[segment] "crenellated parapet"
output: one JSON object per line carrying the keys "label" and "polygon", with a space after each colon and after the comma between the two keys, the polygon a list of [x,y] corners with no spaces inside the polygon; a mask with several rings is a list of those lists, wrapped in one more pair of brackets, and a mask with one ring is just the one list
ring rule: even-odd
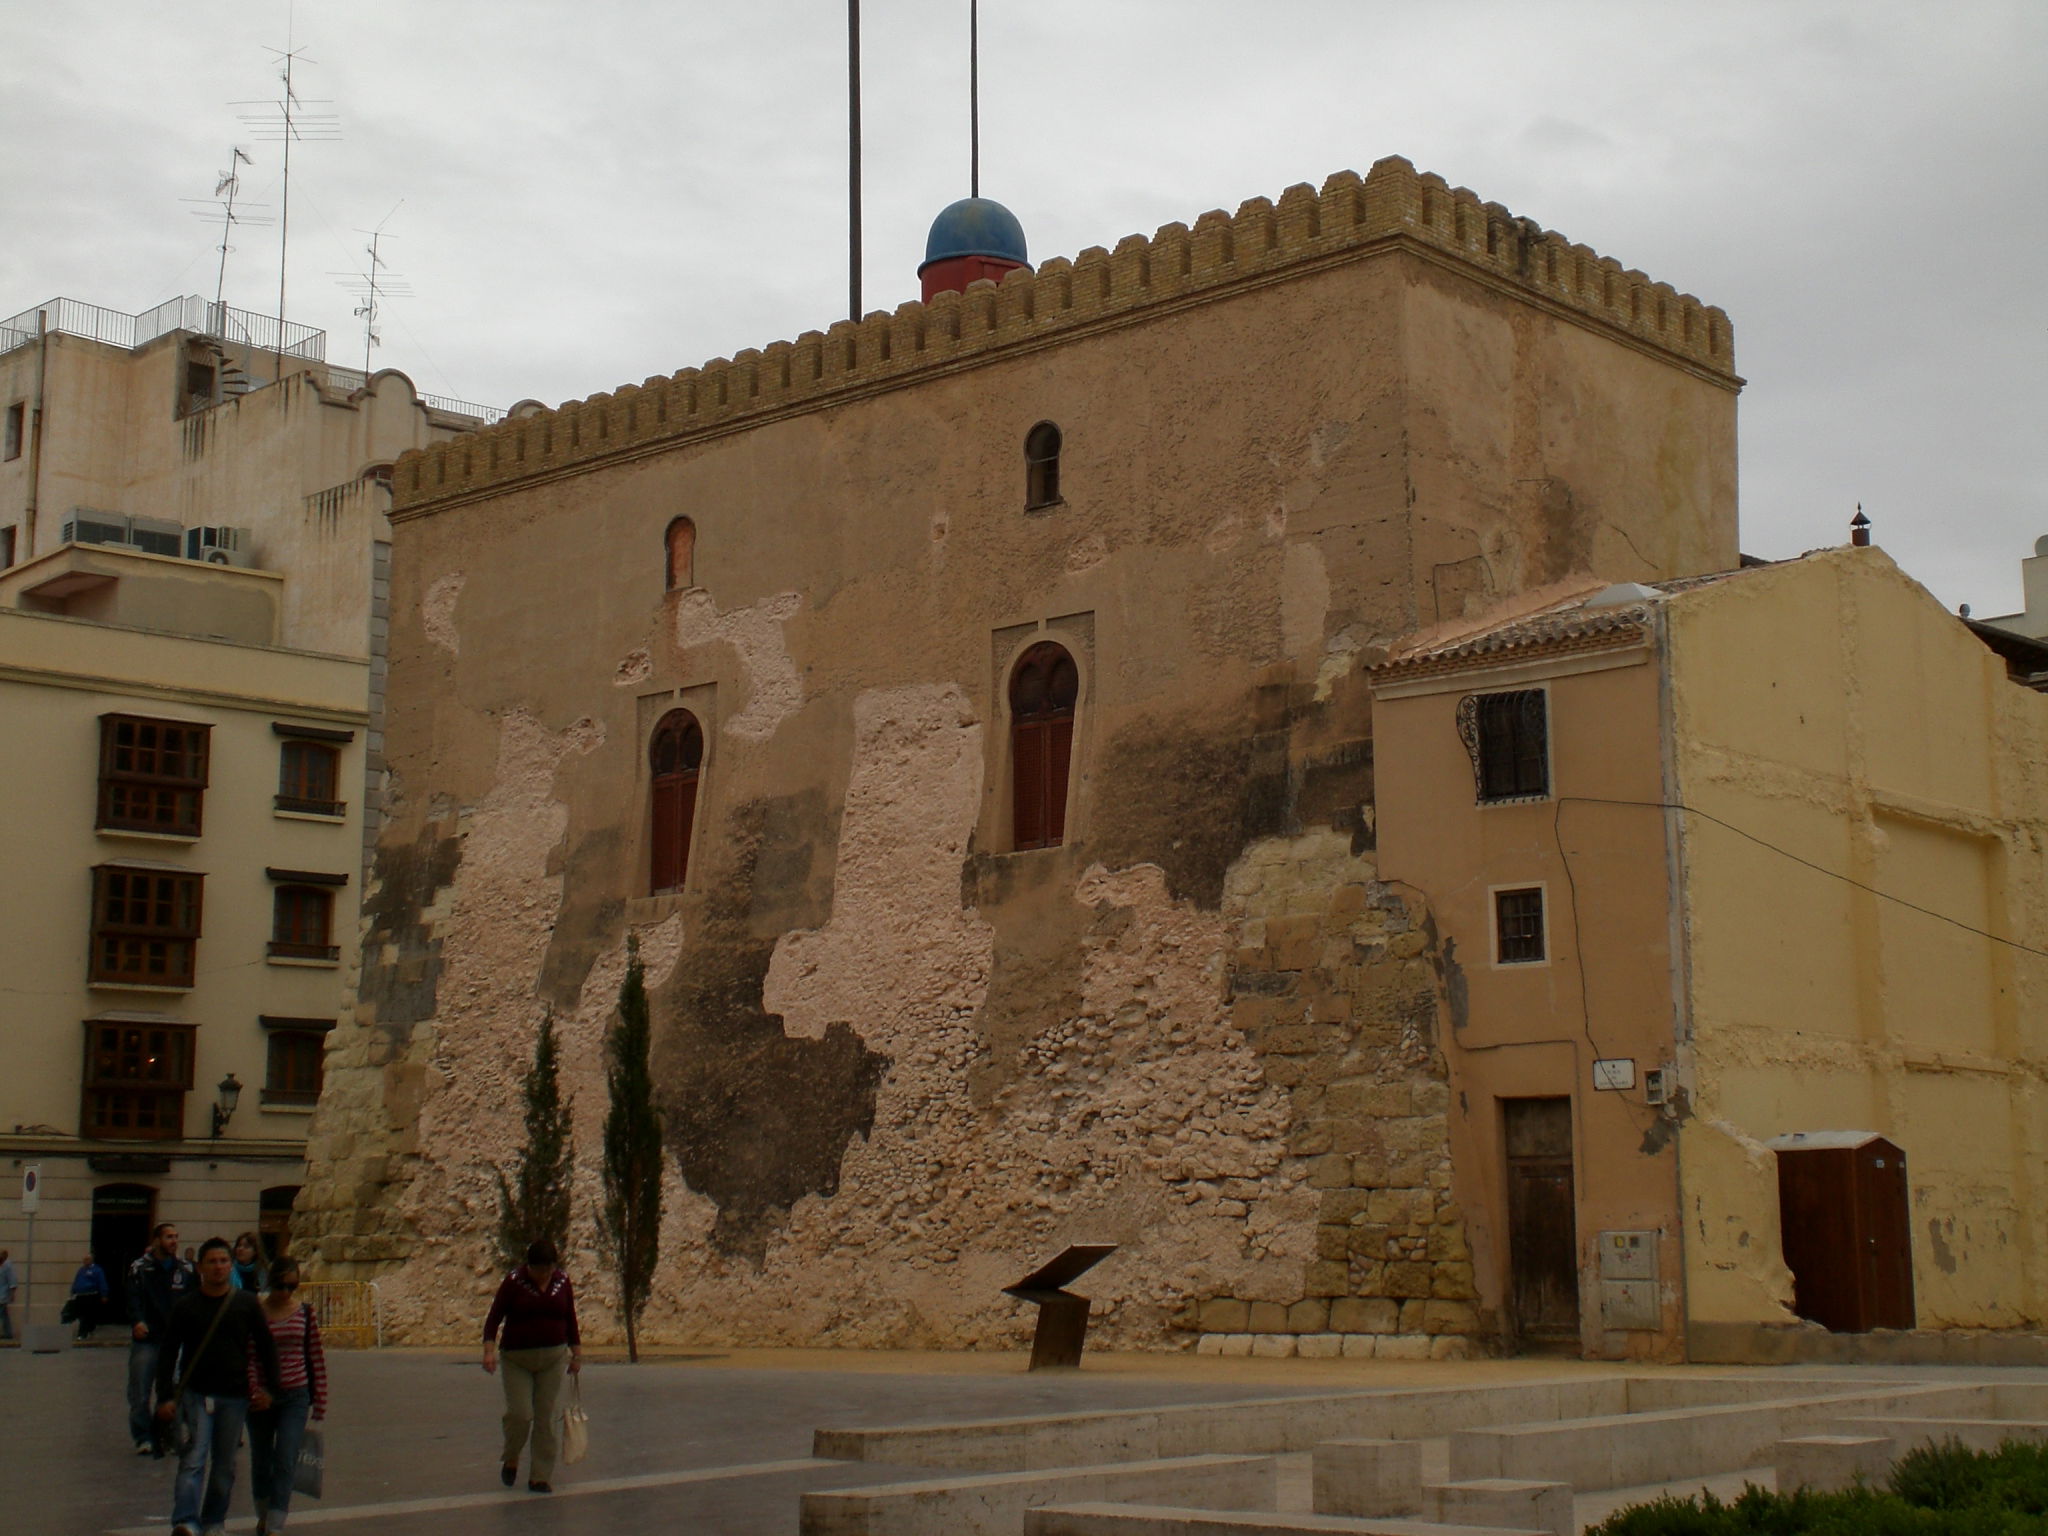
{"label": "crenellated parapet", "polygon": [[433,505],[658,445],[718,434],[781,412],[813,409],[1109,326],[1304,270],[1359,258],[1397,244],[1444,259],[1734,387],[1732,329],[1725,313],[1416,168],[1403,158],[1378,161],[1366,177],[1340,171],[1317,189],[1296,184],[1275,202],[1263,197],[1143,236],[1126,236],[1110,251],[1095,247],[968,287],[779,342],[493,426],[403,457],[395,468],[395,518],[420,515]]}

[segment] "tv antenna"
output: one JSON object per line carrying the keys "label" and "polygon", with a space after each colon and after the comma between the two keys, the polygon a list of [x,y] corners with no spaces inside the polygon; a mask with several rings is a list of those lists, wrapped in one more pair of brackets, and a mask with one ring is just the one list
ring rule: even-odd
{"label": "tv antenna", "polygon": [[370,237],[365,253],[368,258],[368,268],[362,272],[336,272],[329,275],[342,280],[340,285],[359,301],[352,314],[364,321],[364,371],[366,379],[371,372],[371,349],[381,344],[380,315],[382,305],[388,300],[414,297],[410,283],[402,275],[389,271],[380,251],[385,226],[404,203],[402,199],[375,229],[356,231]]}
{"label": "tv antenna", "polygon": [[209,206],[190,210],[196,218],[221,221],[221,239],[213,322],[216,331],[225,336],[224,288],[227,257],[234,250],[233,231],[236,226],[264,227],[272,223],[267,204],[238,202],[240,191],[239,167],[255,163],[240,146],[232,146],[228,170],[219,173],[212,198],[206,199],[185,199],[181,201]]}
{"label": "tv antenna", "polygon": [[278,379],[283,378],[283,359],[286,349],[286,282],[288,265],[289,197],[292,146],[296,142],[336,142],[341,138],[338,114],[311,109],[331,106],[331,100],[303,100],[295,93],[294,76],[298,64],[318,62],[304,56],[304,48],[291,48],[289,35],[287,50],[266,49],[278,59],[282,94],[276,99],[233,103],[249,110],[238,114],[256,139],[282,143],[280,222],[280,264],[276,354]]}

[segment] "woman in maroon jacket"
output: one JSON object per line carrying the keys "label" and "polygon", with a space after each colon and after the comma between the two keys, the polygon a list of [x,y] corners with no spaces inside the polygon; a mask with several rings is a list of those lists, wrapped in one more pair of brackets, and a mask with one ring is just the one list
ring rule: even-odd
{"label": "woman in maroon jacket", "polygon": [[505,1405],[501,1481],[509,1488],[516,1481],[518,1460],[531,1432],[532,1451],[527,1488],[534,1493],[548,1493],[558,1449],[557,1402],[564,1375],[580,1372],[581,1347],[573,1290],[553,1242],[541,1238],[530,1245],[524,1266],[513,1269],[501,1284],[484,1325],[483,1368],[488,1373],[497,1372],[502,1358]]}

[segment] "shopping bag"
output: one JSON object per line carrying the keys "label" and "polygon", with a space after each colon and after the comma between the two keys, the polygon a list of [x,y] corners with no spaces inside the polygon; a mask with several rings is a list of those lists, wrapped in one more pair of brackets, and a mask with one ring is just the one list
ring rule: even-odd
{"label": "shopping bag", "polygon": [[322,1496],[325,1456],[323,1431],[318,1426],[308,1425],[304,1432],[294,1469],[292,1485],[294,1492],[317,1499]]}
{"label": "shopping bag", "polygon": [[561,1438],[560,1461],[566,1465],[573,1465],[583,1460],[588,1450],[588,1420],[580,1401],[580,1376],[571,1378],[575,1385],[571,1401],[564,1411]]}

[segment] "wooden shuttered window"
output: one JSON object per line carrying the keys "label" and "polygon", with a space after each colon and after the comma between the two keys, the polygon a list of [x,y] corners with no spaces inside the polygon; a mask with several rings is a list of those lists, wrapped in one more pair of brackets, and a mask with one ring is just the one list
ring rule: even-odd
{"label": "wooden shuttered window", "polygon": [[652,778],[650,891],[656,895],[681,890],[685,882],[704,747],[702,728],[688,710],[670,711],[658,724],[649,745]]}
{"label": "wooden shuttered window", "polygon": [[1033,646],[1018,662],[1010,684],[1013,803],[1012,844],[1018,851],[1063,844],[1079,673],[1070,655],[1059,645],[1047,642]]}
{"label": "wooden shuttered window", "polygon": [[196,1029],[193,1025],[97,1019],[86,1022],[81,1135],[90,1138],[163,1140],[180,1138],[183,1133],[184,1099],[193,1082]]}
{"label": "wooden shuttered window", "polygon": [[120,865],[107,865],[94,868],[93,919],[89,971],[89,982],[185,988],[193,984],[197,940],[200,932],[203,875]]}
{"label": "wooden shuttered window", "polygon": [[202,831],[203,794],[208,780],[209,725],[116,714],[102,715],[97,828],[149,832],[195,837]]}

